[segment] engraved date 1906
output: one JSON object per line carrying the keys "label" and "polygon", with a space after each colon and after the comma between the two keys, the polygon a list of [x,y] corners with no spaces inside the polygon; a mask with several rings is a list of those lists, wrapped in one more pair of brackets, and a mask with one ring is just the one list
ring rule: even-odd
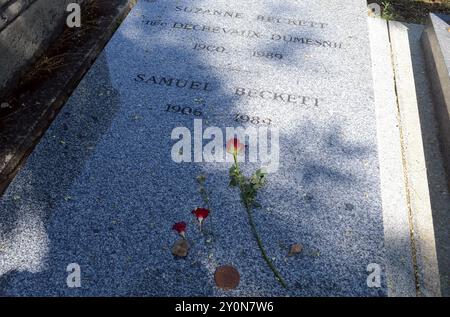
{"label": "engraved date 1906", "polygon": [[185,115],[192,115],[197,117],[201,117],[202,115],[202,111],[199,109],[195,109],[191,107],[187,106],[182,106],[170,104],[167,104],[166,107],[165,111],[167,112],[174,113],[179,113]]}

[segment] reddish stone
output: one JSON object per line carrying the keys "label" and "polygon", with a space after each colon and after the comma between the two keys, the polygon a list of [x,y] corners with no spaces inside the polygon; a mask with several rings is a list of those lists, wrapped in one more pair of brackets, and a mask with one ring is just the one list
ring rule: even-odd
{"label": "reddish stone", "polygon": [[221,266],[216,269],[215,274],[215,280],[216,284],[219,288],[226,289],[234,289],[239,285],[240,279],[240,275],[236,268],[232,267],[234,266],[224,265],[226,266]]}

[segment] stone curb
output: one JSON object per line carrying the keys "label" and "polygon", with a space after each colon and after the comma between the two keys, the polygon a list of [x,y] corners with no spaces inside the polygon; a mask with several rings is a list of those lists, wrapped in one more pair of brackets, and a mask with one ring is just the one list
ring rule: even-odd
{"label": "stone curb", "polygon": [[389,28],[392,51],[394,71],[396,86],[399,118],[402,144],[403,162],[407,192],[407,200],[409,211],[409,218],[411,230],[412,251],[415,269],[417,296],[440,296],[440,279],[437,258],[435,236],[426,161],[425,157],[418,102],[418,93],[416,89],[408,27],[405,23],[390,21]]}
{"label": "stone curb", "polygon": [[422,38],[422,44],[426,57],[428,72],[432,86],[438,120],[440,124],[441,132],[441,138],[444,155],[446,159],[447,169],[447,174],[450,175],[450,25],[438,16],[430,13]]}
{"label": "stone curb", "polygon": [[411,248],[410,228],[404,176],[400,132],[393,66],[388,24],[385,19],[373,18],[368,17],[371,46],[376,113],[377,117],[377,132],[379,152],[381,191],[386,259],[386,276],[388,288],[388,296],[393,297],[402,296],[415,297],[416,293],[413,259]]}

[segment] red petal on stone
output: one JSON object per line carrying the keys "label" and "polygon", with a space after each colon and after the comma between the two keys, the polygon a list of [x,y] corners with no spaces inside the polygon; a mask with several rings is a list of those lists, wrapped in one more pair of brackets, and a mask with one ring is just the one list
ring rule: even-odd
{"label": "red petal on stone", "polygon": [[177,231],[180,235],[181,233],[186,231],[186,226],[188,225],[184,222],[178,222],[173,225],[172,229],[176,231]]}
{"label": "red petal on stone", "polygon": [[197,208],[191,212],[199,219],[200,218],[205,219],[209,214],[209,210],[205,208]]}

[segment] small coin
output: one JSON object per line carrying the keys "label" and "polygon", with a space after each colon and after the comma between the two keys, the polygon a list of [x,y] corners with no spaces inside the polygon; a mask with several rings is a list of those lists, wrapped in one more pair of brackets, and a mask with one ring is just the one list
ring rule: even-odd
{"label": "small coin", "polygon": [[228,265],[224,265],[217,268],[215,272],[215,280],[216,284],[219,288],[226,289],[231,290],[229,289],[234,289],[239,285],[240,279],[240,275],[236,268],[232,266]]}

